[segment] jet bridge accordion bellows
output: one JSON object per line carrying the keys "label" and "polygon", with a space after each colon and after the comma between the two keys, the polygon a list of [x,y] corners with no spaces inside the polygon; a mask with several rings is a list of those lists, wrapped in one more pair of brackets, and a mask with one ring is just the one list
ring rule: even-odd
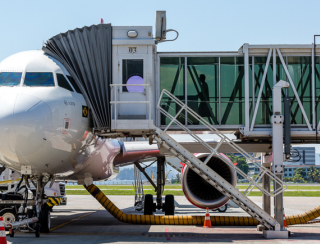
{"label": "jet bridge accordion bellows", "polygon": [[110,92],[109,88],[111,83],[112,75],[112,29],[111,24],[100,24],[87,27],[79,28],[59,34],[49,39],[42,48],[44,52],[61,62],[73,78],[79,87],[86,101],[88,106],[92,111],[94,126],[96,130],[106,130],[110,128],[111,124]]}

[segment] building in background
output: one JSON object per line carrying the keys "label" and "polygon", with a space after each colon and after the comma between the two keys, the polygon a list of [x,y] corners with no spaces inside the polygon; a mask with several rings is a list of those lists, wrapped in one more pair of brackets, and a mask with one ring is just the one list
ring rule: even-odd
{"label": "building in background", "polygon": [[285,167],[285,171],[283,177],[285,178],[294,177],[294,170],[298,168],[303,168],[304,170],[304,174],[307,175],[308,171],[308,170],[311,166],[315,166],[316,168],[320,169],[320,165],[316,165],[316,157],[320,155],[315,153],[315,147],[293,147],[293,149],[297,150],[299,153],[301,158],[293,158],[293,160],[298,160],[295,162],[284,162]]}
{"label": "building in background", "polygon": [[316,164],[316,158],[315,147],[293,147],[293,149],[298,151],[301,157],[299,161],[295,162],[291,162],[290,165],[309,165],[311,166]]}
{"label": "building in background", "polygon": [[[320,170],[320,154],[316,153],[316,148],[314,147],[293,147],[293,149],[297,150],[299,153],[301,157],[299,157],[293,159],[297,161],[289,162],[284,162],[285,167],[285,171],[283,177],[286,178],[290,177],[294,177],[294,170],[298,168],[304,168],[305,175],[307,175],[308,171],[308,169],[312,166],[314,166]],[[249,169],[248,174],[248,176],[253,177],[253,176],[258,174],[259,172],[259,168],[254,165],[251,161],[247,161]],[[257,162],[261,162],[260,157],[256,158]],[[238,155],[236,156],[240,156],[242,155]]]}
{"label": "building in background", "polygon": [[[248,176],[252,178],[253,176],[258,174],[260,171],[260,169],[256,166],[255,165],[252,161],[247,160],[248,168],[249,168],[248,171]],[[256,159],[256,162],[261,164],[261,159],[259,158],[260,159]]]}

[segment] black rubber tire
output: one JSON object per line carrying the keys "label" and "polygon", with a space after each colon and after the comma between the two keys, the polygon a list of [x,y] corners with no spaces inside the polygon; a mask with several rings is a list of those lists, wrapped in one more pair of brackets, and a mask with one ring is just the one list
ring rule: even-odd
{"label": "black rubber tire", "polygon": [[40,216],[41,232],[44,233],[49,233],[50,231],[51,220],[50,219],[50,210],[47,208],[43,208],[40,215],[41,217]]}
{"label": "black rubber tire", "polygon": [[40,237],[40,224],[38,223],[36,223],[35,228],[35,235],[36,237]]}
{"label": "black rubber tire", "polygon": [[165,215],[174,215],[175,206],[174,203],[174,196],[172,195],[166,195],[165,198]]}
{"label": "black rubber tire", "polygon": [[144,215],[153,215],[154,211],[153,195],[149,194],[147,194],[146,196],[145,194],[144,207]]}
{"label": "black rubber tire", "polygon": [[227,204],[224,205],[218,208],[218,211],[221,212],[226,212],[227,210]]}

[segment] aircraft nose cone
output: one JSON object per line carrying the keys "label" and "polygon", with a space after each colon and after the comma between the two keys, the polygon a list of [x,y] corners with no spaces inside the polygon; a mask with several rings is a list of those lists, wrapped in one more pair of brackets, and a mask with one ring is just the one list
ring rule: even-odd
{"label": "aircraft nose cone", "polygon": [[47,133],[51,132],[52,126],[52,115],[50,107],[40,99],[34,96],[25,94],[16,94],[18,95],[2,96],[0,98],[0,145],[5,152],[11,154],[22,157],[27,156],[41,149],[46,142]]}

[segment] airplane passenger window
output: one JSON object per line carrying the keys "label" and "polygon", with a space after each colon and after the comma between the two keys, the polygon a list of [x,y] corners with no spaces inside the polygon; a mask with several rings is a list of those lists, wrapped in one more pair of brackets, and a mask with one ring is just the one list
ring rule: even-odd
{"label": "airplane passenger window", "polygon": [[53,75],[51,72],[27,72],[25,76],[24,85],[27,86],[37,87],[42,86],[48,87],[49,86],[54,86],[54,82]]}
{"label": "airplane passenger window", "polygon": [[65,78],[63,74],[56,73],[58,74],[55,75],[57,75],[57,79],[58,83],[59,86],[73,92],[73,90],[69,84],[66,78]]}
{"label": "airplane passenger window", "polygon": [[67,77],[71,83],[73,87],[76,91],[77,93],[82,94],[82,93],[78,86],[73,78],[73,77],[67,75]]}
{"label": "airplane passenger window", "polygon": [[1,72],[0,75],[0,86],[16,86],[20,84],[22,73],[20,72]]}

